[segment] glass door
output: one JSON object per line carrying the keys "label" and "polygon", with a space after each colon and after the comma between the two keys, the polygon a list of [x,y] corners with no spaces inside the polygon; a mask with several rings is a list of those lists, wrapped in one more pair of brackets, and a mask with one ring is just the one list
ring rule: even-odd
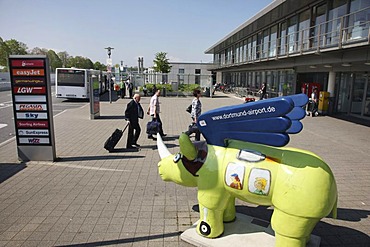
{"label": "glass door", "polygon": [[364,111],[363,115],[367,117],[370,117],[370,86],[369,75],[367,74],[366,86],[365,87],[366,91],[365,98],[364,107],[363,111]]}
{"label": "glass door", "polygon": [[351,83],[352,79],[351,74],[347,73],[342,73],[340,77],[340,80],[338,93],[338,97],[337,112],[340,113],[348,113],[350,108],[350,99],[351,87]]}
{"label": "glass door", "polygon": [[354,78],[353,85],[351,103],[351,108],[350,112],[351,114],[360,115],[362,114],[363,104],[365,100],[365,92],[366,80],[367,82],[365,75],[367,74],[354,74]]}

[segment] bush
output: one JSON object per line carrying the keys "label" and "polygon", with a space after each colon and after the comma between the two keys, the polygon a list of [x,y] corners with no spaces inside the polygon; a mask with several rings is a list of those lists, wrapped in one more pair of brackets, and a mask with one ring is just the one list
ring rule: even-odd
{"label": "bush", "polygon": [[184,92],[192,92],[196,89],[202,90],[201,89],[201,88],[199,84],[180,84],[179,87],[179,91]]}
{"label": "bush", "polygon": [[172,88],[171,84],[155,84],[147,83],[146,85],[145,83],[146,89],[147,87],[148,92],[152,92],[153,90],[154,85],[156,85],[156,88],[162,90],[164,88],[166,88],[167,93],[168,92],[172,92]]}

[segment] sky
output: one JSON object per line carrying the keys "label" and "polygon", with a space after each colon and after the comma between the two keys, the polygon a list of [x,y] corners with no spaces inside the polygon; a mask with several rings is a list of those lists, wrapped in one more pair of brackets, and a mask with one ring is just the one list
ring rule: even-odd
{"label": "sky", "polygon": [[106,64],[108,59],[106,47],[113,47],[111,56],[113,64],[123,63],[128,66],[137,66],[138,57],[144,57],[144,67],[152,67],[156,52],[166,52],[170,62],[212,62],[212,55],[203,53],[274,0],[142,0],[138,1],[120,0],[0,0],[0,37],[4,40],[15,39],[26,44],[30,50],[36,47],[50,49],[56,52],[66,51],[70,56],[81,56]]}

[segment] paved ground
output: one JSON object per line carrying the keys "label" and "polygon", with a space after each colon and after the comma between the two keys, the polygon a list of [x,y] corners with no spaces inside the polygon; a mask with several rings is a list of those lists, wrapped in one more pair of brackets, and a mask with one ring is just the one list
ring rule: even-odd
{"label": "paved ground", "polygon": [[[123,127],[124,121],[121,117],[128,99],[121,99],[112,103],[106,102],[101,103],[101,119],[89,121],[89,106],[68,110],[54,118],[56,142],[57,162],[35,162],[21,163],[17,162],[16,145],[14,139],[0,145],[0,246],[95,246],[99,245],[140,246],[190,246],[179,239],[179,234],[198,220],[196,189],[183,187],[170,183],[163,182],[157,174],[157,165],[159,158],[154,141],[147,139],[144,132],[139,141],[143,148],[137,152],[129,152],[125,151],[126,134],[117,145],[117,152],[109,153],[103,149],[103,143],[116,127]],[[370,166],[370,128],[365,126],[330,117],[307,118],[303,119],[304,129],[300,134],[291,137],[290,146],[306,149],[312,151],[322,157],[331,167],[335,175],[339,192],[338,219],[324,218],[312,232],[322,238],[321,246],[370,246],[370,188],[369,184]],[[192,98],[167,98],[161,97],[162,118],[165,131],[168,135],[164,141],[173,153],[178,151],[177,136],[186,129],[190,119],[185,109]],[[269,221],[272,212],[272,208],[260,207],[238,201],[237,211]],[[219,94],[214,98],[202,98],[203,111],[226,105],[239,104],[241,100],[227,95]],[[142,98],[143,109],[147,108],[149,98]],[[143,132],[148,118],[141,122]]]}

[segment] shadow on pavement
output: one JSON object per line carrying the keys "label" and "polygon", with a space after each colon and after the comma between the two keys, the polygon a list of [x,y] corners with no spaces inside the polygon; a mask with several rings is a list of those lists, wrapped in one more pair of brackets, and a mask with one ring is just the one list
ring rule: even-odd
{"label": "shadow on pavement", "polygon": [[[332,225],[326,222],[320,221],[313,230],[312,234],[316,235],[321,237],[321,246],[343,246],[341,247],[349,246],[359,246],[368,247],[370,242],[370,237],[366,234],[360,231],[343,226]],[[273,210],[266,206],[249,207],[247,206],[236,206],[236,210],[237,212],[263,220],[267,222],[270,222]],[[338,215],[337,219],[339,220],[355,222],[359,221],[363,218],[367,218],[370,214],[370,211],[366,210],[348,209],[338,208]],[[199,212],[199,205],[193,205],[192,210]]]}
{"label": "shadow on pavement", "polygon": [[[108,155],[104,156],[87,156],[69,157],[58,157],[57,162],[63,162],[80,161],[99,160],[107,160],[124,159],[143,158],[145,158],[145,156],[132,155],[128,156],[118,155]],[[130,152],[132,152],[131,150]]]}
{"label": "shadow on pavement", "polygon": [[101,246],[105,246],[121,244],[145,241],[156,239],[160,239],[169,237],[173,237],[181,235],[183,233],[180,231],[178,232],[168,233],[162,234],[143,236],[139,237],[135,237],[123,239],[110,240],[93,242],[81,244],[62,245],[56,246],[59,247],[86,247]]}
{"label": "shadow on pavement", "polygon": [[[103,102],[109,102],[109,91],[105,92],[104,94],[100,95],[100,101]],[[112,91],[111,96],[111,101],[113,102],[118,100],[120,98],[118,97],[116,92]]]}
{"label": "shadow on pavement", "polygon": [[350,122],[361,125],[365,126],[370,127],[370,122],[369,120],[356,117],[352,116],[353,115],[341,114],[336,114],[329,117],[331,117],[345,121]]}
{"label": "shadow on pavement", "polygon": [[110,115],[112,116],[108,115],[103,115],[105,116],[100,116],[95,119],[100,120],[115,119],[126,119],[125,116],[121,115]]}
{"label": "shadow on pavement", "polygon": [[18,164],[0,163],[0,183],[4,182],[6,180],[19,172],[25,168],[26,168],[26,165],[23,163]]}

